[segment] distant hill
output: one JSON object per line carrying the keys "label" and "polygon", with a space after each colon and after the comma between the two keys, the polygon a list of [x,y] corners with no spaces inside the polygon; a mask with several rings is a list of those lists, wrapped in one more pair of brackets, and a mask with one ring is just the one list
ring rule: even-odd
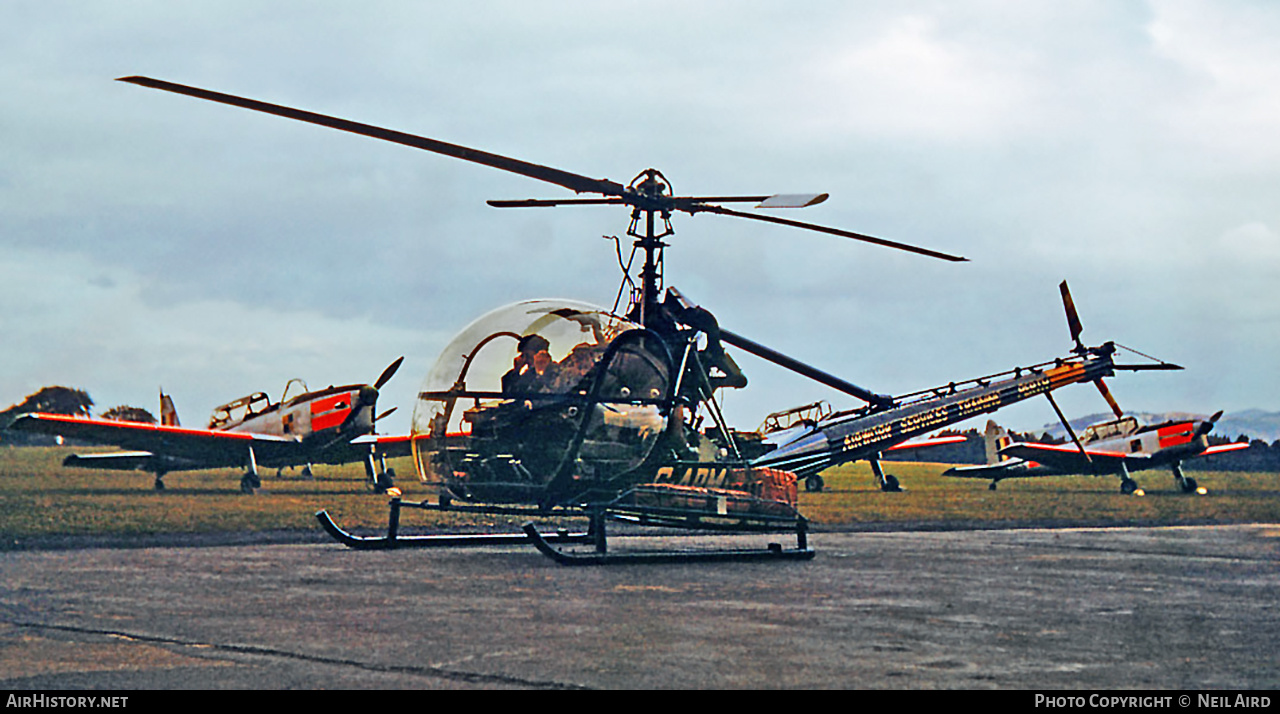
{"label": "distant hill", "polygon": [[1280,412],[1267,412],[1260,409],[1250,409],[1226,414],[1218,421],[1215,427],[1215,433],[1220,436],[1225,436],[1233,439],[1237,436],[1242,434],[1254,439],[1258,439],[1273,443],[1280,438]]}
{"label": "distant hill", "polygon": [[[1234,441],[1241,435],[1245,435],[1251,440],[1260,440],[1270,443],[1280,440],[1280,412],[1268,412],[1258,409],[1251,409],[1224,414],[1216,424],[1213,434]],[[1206,419],[1211,415],[1182,412],[1151,413],[1130,411],[1125,414],[1134,416],[1144,423],[1152,424],[1170,420],[1189,419]],[[1114,418],[1110,412],[1089,415],[1070,420],[1071,426],[1078,433],[1091,424],[1109,420]],[[1067,438],[1066,431],[1060,423],[1044,424],[1043,431],[1057,438]]]}

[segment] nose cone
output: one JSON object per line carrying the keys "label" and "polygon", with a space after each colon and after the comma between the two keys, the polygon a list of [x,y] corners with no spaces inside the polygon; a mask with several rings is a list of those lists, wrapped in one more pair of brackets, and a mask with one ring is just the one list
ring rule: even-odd
{"label": "nose cone", "polygon": [[360,386],[350,413],[344,426],[346,430],[354,430],[362,433],[371,431],[373,424],[373,415],[375,411],[377,398],[379,393],[375,387],[368,385]]}

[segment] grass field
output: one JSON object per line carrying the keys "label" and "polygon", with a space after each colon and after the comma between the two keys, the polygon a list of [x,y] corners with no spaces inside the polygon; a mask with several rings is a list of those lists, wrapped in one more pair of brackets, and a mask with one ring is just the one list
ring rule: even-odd
{"label": "grass field", "polygon": [[[0,448],[0,549],[20,547],[25,539],[46,536],[124,536],[181,533],[204,533],[318,530],[313,514],[323,507],[345,528],[386,528],[387,498],[366,488],[362,465],[317,466],[315,479],[305,480],[289,470],[278,479],[273,471],[263,470],[263,488],[252,497],[240,493],[238,470],[175,473],[165,476],[166,491],[154,491],[151,475],[139,472],[111,472],[61,467],[61,461],[71,448]],[[801,511],[814,523],[815,529],[1043,525],[1097,525],[1280,522],[1280,474],[1190,472],[1210,492],[1206,497],[1179,494],[1167,470],[1134,474],[1147,492],[1143,497],[1121,495],[1115,477],[1057,477],[1004,481],[996,492],[988,490],[986,481],[941,478],[945,465],[901,462],[886,464],[908,490],[890,495],[876,490],[869,466],[861,462],[826,471],[827,491],[801,494]],[[479,517],[414,511],[405,514],[405,528],[516,525],[523,518]],[[422,500],[434,494],[416,480],[409,459],[393,461],[406,500]]]}

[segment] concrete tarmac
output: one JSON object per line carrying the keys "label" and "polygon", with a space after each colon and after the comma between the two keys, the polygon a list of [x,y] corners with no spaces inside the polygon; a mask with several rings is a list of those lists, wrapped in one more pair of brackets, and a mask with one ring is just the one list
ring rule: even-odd
{"label": "concrete tarmac", "polygon": [[[357,553],[335,543],[39,550],[0,552],[0,685],[6,689],[343,688],[649,688],[1276,689],[1280,679],[1280,525],[1192,527],[811,534],[818,556],[809,562],[559,566],[525,546]],[[611,546],[670,546],[674,541],[618,538]]]}

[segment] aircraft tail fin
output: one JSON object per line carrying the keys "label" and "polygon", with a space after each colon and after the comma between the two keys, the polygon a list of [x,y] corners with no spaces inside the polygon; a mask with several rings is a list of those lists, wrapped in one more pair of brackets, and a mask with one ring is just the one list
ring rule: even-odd
{"label": "aircraft tail fin", "polygon": [[164,393],[161,388],[160,395],[160,409],[161,413],[160,420],[161,425],[166,426],[180,426],[180,424],[176,408],[170,396]]}
{"label": "aircraft tail fin", "polygon": [[1005,458],[999,454],[999,450],[1013,443],[1012,439],[1009,435],[1007,430],[999,426],[994,421],[989,420],[984,431],[985,456],[987,465],[993,465],[1001,462]]}

